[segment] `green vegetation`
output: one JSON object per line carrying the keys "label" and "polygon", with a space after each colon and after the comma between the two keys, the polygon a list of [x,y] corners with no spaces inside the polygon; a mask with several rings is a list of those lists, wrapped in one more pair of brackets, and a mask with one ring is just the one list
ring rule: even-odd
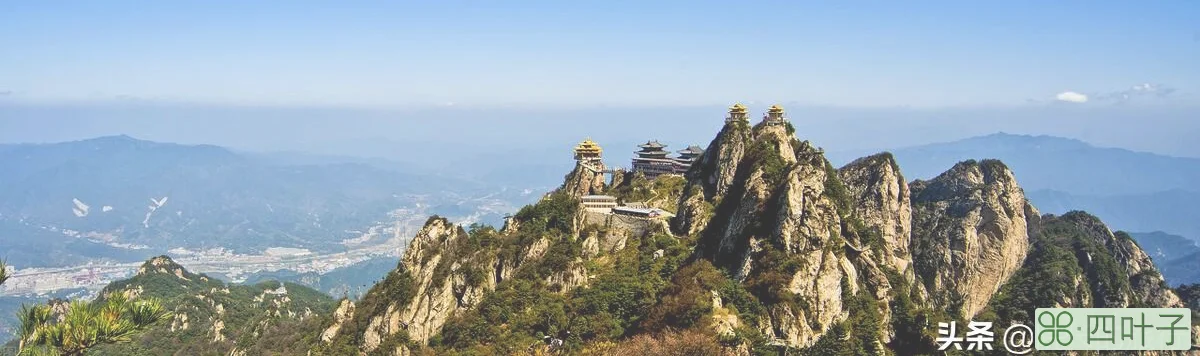
{"label": "green vegetation", "polygon": [[621,185],[615,187],[607,193],[625,202],[644,202],[651,206],[674,212],[678,211],[678,198],[683,195],[687,181],[683,176],[673,175],[664,175],[651,180],[646,178],[639,172],[633,174],[631,178],[624,181]]}
{"label": "green vegetation", "polygon": [[891,309],[892,327],[895,333],[889,346],[897,355],[918,355],[935,354],[936,348],[934,342],[937,330],[931,330],[928,326],[951,320],[949,313],[936,311],[922,306],[925,302],[917,291],[896,271],[889,267],[884,267],[889,283],[892,288],[892,297],[889,303]]}
{"label": "green vegetation", "polygon": [[849,318],[833,325],[825,335],[820,338],[818,342],[804,352],[808,355],[877,355],[884,354],[886,350],[881,343],[882,320],[876,300],[865,291],[860,291],[851,297],[844,286],[845,299],[849,313]]}
{"label": "green vegetation", "polygon": [[[156,299],[131,300],[119,293],[113,293],[103,299],[91,303],[79,301],[55,305],[36,305],[21,308],[19,341],[22,354],[42,354],[51,352],[62,355],[81,355],[87,350],[101,344],[129,342],[133,334],[169,318],[169,314]],[[66,310],[60,311],[63,306]]]}
{"label": "green vegetation", "polygon": [[[333,311],[334,301],[326,295],[301,285],[268,281],[253,285],[229,285],[204,275],[191,273],[164,256],[159,256],[142,265],[142,272],[130,279],[112,283],[101,292],[102,298],[92,303],[104,303],[115,296],[138,295],[138,300],[148,298],[161,301],[175,317],[168,322],[158,322],[124,343],[100,345],[88,351],[88,355],[152,355],[175,354],[204,355],[227,355],[233,350],[306,350],[316,343],[321,326],[316,322]],[[283,351],[270,351],[262,354],[270,354]]]}
{"label": "green vegetation", "polygon": [[1200,325],[1200,284],[1191,284],[1189,285],[1180,285],[1175,290],[1177,294],[1187,307],[1189,307],[1193,312],[1192,320],[1194,325]]}
{"label": "green vegetation", "polygon": [[790,166],[782,157],[779,150],[778,143],[770,140],[756,140],[747,153],[747,157],[751,160],[752,164],[763,172],[763,178],[768,187],[778,187],[785,181]]}
{"label": "green vegetation", "polygon": [[1011,322],[1032,323],[1035,308],[1050,305],[1060,305],[1083,308],[1123,307],[1122,301],[1129,301],[1136,305],[1130,286],[1130,279],[1106,248],[1071,220],[1076,219],[1096,219],[1080,212],[1072,212],[1062,216],[1044,219],[1040,230],[1032,239],[1032,248],[1023,266],[1001,289],[993,298],[987,307],[974,319],[984,321],[993,321],[1005,327]]}
{"label": "green vegetation", "polygon": [[[630,237],[625,248],[607,256],[603,265],[591,264],[588,273],[597,273],[587,286],[578,287],[564,294],[545,283],[545,276],[552,272],[565,270],[581,253],[573,238],[561,238],[553,242],[544,258],[524,265],[516,272],[515,277],[502,282],[472,310],[453,316],[443,328],[442,333],[431,341],[430,346],[439,353],[492,354],[509,354],[523,352],[532,344],[540,343],[542,335],[565,339],[568,350],[580,351],[580,345],[619,340],[632,335],[646,324],[647,315],[654,319],[653,307],[672,273],[676,271],[690,250],[686,242],[667,235],[655,235],[642,238]],[[661,257],[654,257],[657,250],[664,250]]]}
{"label": "green vegetation", "polygon": [[5,261],[1,260],[0,261],[0,285],[3,285],[8,279],[9,278],[7,268]]}
{"label": "green vegetation", "polygon": [[[341,327],[332,342],[327,344],[310,343],[316,346],[313,351],[313,355],[345,355],[358,353],[358,346],[366,342],[362,338],[371,317],[385,313],[389,305],[394,303],[400,305],[408,304],[416,296],[416,289],[415,282],[410,272],[401,263],[380,282],[372,287],[362,299],[358,301],[351,319]],[[326,317],[318,326],[322,328],[332,324],[332,318]],[[401,339],[408,339],[404,332],[396,334],[397,342]]]}

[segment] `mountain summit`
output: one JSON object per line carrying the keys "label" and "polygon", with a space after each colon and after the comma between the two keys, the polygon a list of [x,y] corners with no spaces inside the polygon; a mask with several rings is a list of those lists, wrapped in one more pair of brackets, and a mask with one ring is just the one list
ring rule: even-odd
{"label": "mountain summit", "polygon": [[[722,129],[685,175],[663,174],[649,180],[641,171],[628,172],[601,165],[599,144],[586,140],[576,151],[576,166],[558,189],[508,218],[501,228],[482,225],[459,226],[444,217],[431,216],[408,245],[398,266],[358,301],[343,299],[333,312],[295,328],[292,349],[308,348],[310,355],[449,353],[484,354],[558,353],[632,355],[661,353],[665,344],[682,354],[768,354],[786,351],[808,354],[935,354],[931,326],[939,322],[990,321],[1001,331],[1013,322],[1031,325],[1035,307],[1183,307],[1186,301],[1166,285],[1145,252],[1124,232],[1112,232],[1098,218],[1082,212],[1042,216],[1027,200],[1015,174],[1000,160],[964,160],[929,180],[906,181],[895,158],[887,152],[864,157],[836,169],[820,149],[798,138],[780,106],[771,107],[761,121],[751,124],[744,106],[733,106]],[[152,260],[138,278],[194,279],[165,261]],[[241,349],[261,348],[261,343],[238,344]]]}
{"label": "mountain summit", "polygon": [[[328,354],[375,352],[403,354],[420,349],[504,354],[539,348],[623,354],[646,352],[645,343],[668,343],[692,335],[668,330],[689,330],[705,335],[715,348],[740,353],[792,349],[821,354],[927,353],[935,350],[928,327],[938,321],[984,320],[1004,327],[1013,322],[1028,323],[1035,307],[1183,307],[1181,300],[1162,280],[1144,252],[1124,233],[1113,233],[1098,219],[1083,212],[1043,216],[1027,201],[1014,173],[999,160],[964,160],[932,179],[907,183],[895,158],[887,152],[859,159],[839,169],[827,162],[823,150],[795,137],[795,130],[777,106],[753,126],[736,104],[718,134],[685,176],[665,175],[652,179],[580,160],[560,189],[512,216],[500,230],[474,224],[465,230],[440,217],[431,218],[413,240],[396,270],[357,303],[346,301],[315,351]],[[668,213],[640,215],[648,206]]]}

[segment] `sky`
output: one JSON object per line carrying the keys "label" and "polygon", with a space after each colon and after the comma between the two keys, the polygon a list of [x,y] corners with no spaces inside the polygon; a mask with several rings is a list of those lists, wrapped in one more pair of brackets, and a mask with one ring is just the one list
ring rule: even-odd
{"label": "sky", "polygon": [[1098,145],[1200,158],[1200,20],[1200,1],[1047,1],[750,1],[737,4],[711,1],[440,1],[436,2],[290,1],[128,1],[102,2],[0,2],[0,104],[0,143],[67,141],[120,133],[156,141],[215,144],[252,151],[295,151],[407,159],[434,146],[441,155],[467,157],[480,153],[520,151],[529,162],[548,157],[588,136],[619,148],[657,138],[676,147],[707,143],[722,124],[726,106],[743,101],[757,114],[773,103],[783,103],[802,137],[832,151],[869,152],[1002,132],[1070,137]]}
{"label": "sky", "polygon": [[0,79],[0,94],[6,102],[47,104],[141,101],[200,104],[292,107],[401,108],[436,106],[519,107],[669,106],[726,105],[734,101],[779,102],[814,106],[919,108],[1013,106],[1058,103],[1105,105],[1141,97],[1162,105],[1200,105],[1200,3],[1192,1],[1004,1],[987,3],[972,1],[752,1],[739,4],[710,1],[534,1],[342,2],[312,1],[137,1],[81,2],[40,1],[0,3]]}

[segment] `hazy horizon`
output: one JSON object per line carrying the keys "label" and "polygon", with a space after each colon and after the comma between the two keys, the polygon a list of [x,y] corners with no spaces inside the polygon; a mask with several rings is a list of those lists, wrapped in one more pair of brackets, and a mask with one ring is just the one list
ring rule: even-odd
{"label": "hazy horizon", "polygon": [[[437,107],[402,110],[270,107],[149,103],[53,105],[14,104],[0,105],[0,143],[60,142],[123,134],[146,140],[190,144],[209,144],[256,152],[290,152],[398,159],[409,152],[389,152],[385,149],[424,144],[443,149],[540,152],[564,149],[586,136],[614,149],[655,138],[678,150],[690,145],[706,146],[723,123],[726,106],[610,107],[555,109]],[[869,152],[951,141],[999,132],[1033,135],[1049,135],[1082,140],[1096,146],[1120,148],[1180,157],[1200,157],[1200,148],[1189,141],[1200,134],[1200,109],[1135,105],[1088,108],[1064,105],[1048,105],[1033,107],[926,109],[904,108],[850,108],[789,105],[787,113],[797,128],[797,135],[833,152]],[[768,103],[748,103],[757,115]]]}

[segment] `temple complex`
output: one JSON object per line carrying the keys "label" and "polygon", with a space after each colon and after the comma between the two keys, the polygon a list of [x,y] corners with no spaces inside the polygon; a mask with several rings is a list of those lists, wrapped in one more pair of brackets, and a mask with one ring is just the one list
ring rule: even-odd
{"label": "temple complex", "polygon": [[[685,174],[694,162],[698,160],[704,151],[701,147],[693,145],[677,152],[679,156],[669,157],[670,152],[665,149],[667,146],[655,140],[649,140],[642,144],[638,145],[639,149],[632,160],[632,172],[640,172],[649,180],[665,174]],[[589,138],[584,140],[575,147],[575,159],[582,165],[595,172],[609,173],[602,161],[602,150],[600,146]],[[785,125],[788,121],[783,108],[779,105],[771,105],[761,119],[763,125]],[[740,103],[736,103],[729,107],[728,115],[725,120],[726,124],[735,123],[749,123],[748,108]]]}
{"label": "temple complex", "polygon": [[638,146],[642,150],[635,152],[636,156],[632,160],[632,170],[635,172],[642,172],[646,178],[651,179],[664,174],[676,174],[675,161],[667,157],[670,153],[663,148],[667,147],[654,139]]}

